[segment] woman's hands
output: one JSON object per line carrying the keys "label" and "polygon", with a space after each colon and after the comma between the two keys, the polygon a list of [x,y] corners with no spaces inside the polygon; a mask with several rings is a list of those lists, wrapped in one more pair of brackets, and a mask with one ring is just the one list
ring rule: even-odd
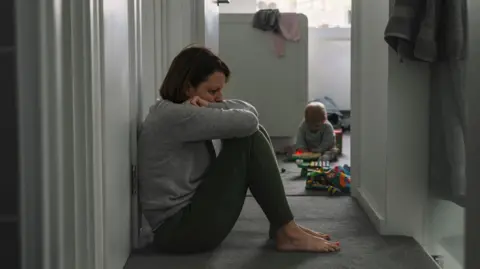
{"label": "woman's hands", "polygon": [[189,99],[190,104],[195,105],[193,106],[203,107],[207,107],[209,103],[209,102],[197,96],[192,97],[194,98]]}

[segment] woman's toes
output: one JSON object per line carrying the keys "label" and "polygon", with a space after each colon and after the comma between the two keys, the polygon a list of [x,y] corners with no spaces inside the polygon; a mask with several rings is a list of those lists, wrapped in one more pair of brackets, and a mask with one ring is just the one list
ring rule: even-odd
{"label": "woman's toes", "polygon": [[299,225],[300,228],[305,232],[311,235],[322,238],[328,240],[330,240],[330,236],[327,234],[321,233]]}

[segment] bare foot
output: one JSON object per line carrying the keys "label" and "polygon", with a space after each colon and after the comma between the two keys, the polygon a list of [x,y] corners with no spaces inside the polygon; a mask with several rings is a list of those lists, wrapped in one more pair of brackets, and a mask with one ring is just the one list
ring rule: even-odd
{"label": "bare foot", "polygon": [[332,238],[327,234],[321,233],[302,226],[300,225],[298,225],[302,230],[308,234],[325,239],[325,240],[329,240]]}
{"label": "bare foot", "polygon": [[279,251],[288,251],[295,252],[293,251],[314,252],[335,252],[340,250],[339,242],[330,242],[324,239],[308,233],[306,232],[293,221],[291,222],[285,225],[277,231],[276,242],[276,246]]}

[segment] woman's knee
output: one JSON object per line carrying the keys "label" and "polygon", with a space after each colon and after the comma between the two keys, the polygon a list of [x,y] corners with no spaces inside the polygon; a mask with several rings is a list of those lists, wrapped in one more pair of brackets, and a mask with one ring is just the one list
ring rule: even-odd
{"label": "woman's knee", "polygon": [[226,143],[233,143],[237,144],[242,143],[248,143],[248,141],[249,141],[256,138],[260,139],[265,138],[267,134],[265,134],[260,128],[253,133],[249,135],[244,137],[240,137],[229,139],[224,140],[223,142]]}
{"label": "woman's knee", "polygon": [[223,141],[222,151],[232,151],[239,152],[255,150],[258,148],[258,145],[264,145],[268,148],[272,148],[271,140],[269,138],[267,133],[262,131],[260,128],[249,136],[239,138],[229,139]]}

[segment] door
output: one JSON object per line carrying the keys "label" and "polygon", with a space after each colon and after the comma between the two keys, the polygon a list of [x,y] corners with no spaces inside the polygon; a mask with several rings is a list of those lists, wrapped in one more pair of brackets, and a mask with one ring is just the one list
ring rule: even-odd
{"label": "door", "polygon": [[196,1],[193,3],[197,5],[193,11],[197,13],[197,30],[196,32],[198,40],[198,43],[212,50],[213,52],[218,54],[219,50],[219,4],[216,3],[219,1],[206,0],[201,1]]}
{"label": "door", "polygon": [[211,50],[218,55],[219,51],[219,6],[229,4],[229,1],[215,0],[209,0],[197,1],[193,0],[191,4],[196,5],[194,9],[197,19],[193,21],[194,25],[197,25],[196,30],[197,36],[197,43],[203,45]]}

